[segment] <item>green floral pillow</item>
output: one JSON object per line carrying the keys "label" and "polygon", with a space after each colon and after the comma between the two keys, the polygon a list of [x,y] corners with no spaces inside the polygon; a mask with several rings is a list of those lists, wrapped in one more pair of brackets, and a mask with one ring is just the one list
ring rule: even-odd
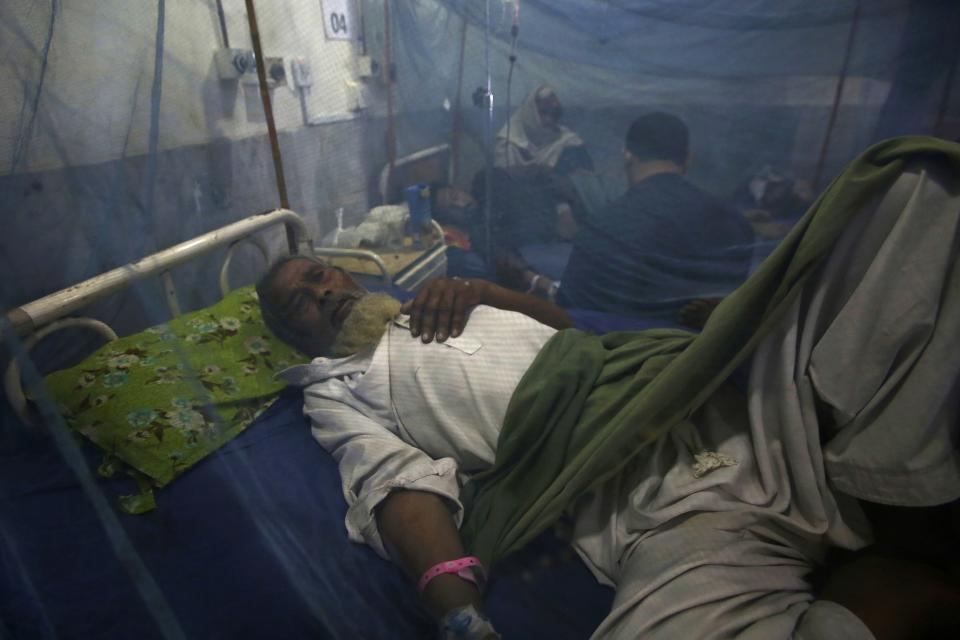
{"label": "green floral pillow", "polygon": [[162,487],[241,432],[273,402],[284,383],[273,379],[275,372],[307,359],[272,335],[264,325],[252,286],[232,292],[214,306],[185,315],[140,333],[110,342],[74,367],[47,375],[45,381],[69,425],[106,451],[107,459],[99,471],[105,475],[112,474],[117,458],[140,474],[141,495],[121,498],[121,505],[129,512],[144,512],[154,507],[151,487]]}

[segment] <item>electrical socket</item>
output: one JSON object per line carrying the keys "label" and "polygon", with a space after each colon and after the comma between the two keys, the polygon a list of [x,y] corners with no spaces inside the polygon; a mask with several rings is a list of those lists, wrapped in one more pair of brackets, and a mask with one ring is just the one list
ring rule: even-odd
{"label": "electrical socket", "polygon": [[[238,80],[245,84],[258,85],[255,53],[250,49],[221,48],[215,52],[215,64],[219,78],[223,80]],[[284,61],[281,57],[265,57],[265,66],[267,77],[267,87],[273,87],[278,84],[286,83],[286,72]]]}

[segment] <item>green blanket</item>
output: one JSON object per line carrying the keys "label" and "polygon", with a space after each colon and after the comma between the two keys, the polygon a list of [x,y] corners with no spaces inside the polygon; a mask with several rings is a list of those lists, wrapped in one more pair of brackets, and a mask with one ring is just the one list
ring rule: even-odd
{"label": "green blanket", "polygon": [[489,566],[516,550],[551,525],[575,499],[621,471],[649,442],[687,419],[719,388],[784,314],[849,221],[872,200],[885,192],[913,158],[936,159],[960,184],[960,145],[928,137],[907,137],[878,143],[855,160],[826,190],[754,275],[720,304],[699,336],[671,329],[592,336],[575,330],[561,331],[545,346],[513,394],[500,436],[495,463],[491,469],[474,477],[462,493],[467,513],[462,532],[468,548]]}

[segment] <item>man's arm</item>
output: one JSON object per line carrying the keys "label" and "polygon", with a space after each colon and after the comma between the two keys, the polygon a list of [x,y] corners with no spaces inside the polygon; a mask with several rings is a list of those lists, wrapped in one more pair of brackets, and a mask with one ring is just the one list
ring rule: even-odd
{"label": "man's arm", "polygon": [[413,337],[420,336],[425,344],[435,338],[442,343],[446,338],[459,336],[466,324],[469,309],[479,304],[483,304],[505,310],[519,312],[557,330],[571,327],[572,323],[566,311],[547,300],[510,290],[482,279],[453,279],[432,280],[425,285],[414,300],[405,304],[402,310],[410,315],[410,326]]}
{"label": "man's arm", "polygon": [[[396,553],[398,561],[415,583],[427,570],[439,563],[464,557],[465,552],[451,513],[441,497],[435,494],[417,491],[403,490],[394,492],[380,504],[376,515],[380,534]],[[422,595],[424,603],[433,616],[438,619],[450,610],[472,604],[479,609],[481,599],[479,590],[472,584],[453,574],[443,574],[430,581]]]}
{"label": "man's arm", "polygon": [[[337,461],[348,509],[345,519],[347,534],[352,541],[367,544],[383,558],[393,560],[402,566],[415,583],[427,569],[441,562],[458,559],[465,555],[456,524],[460,508],[456,463],[450,458],[433,459],[355,408],[331,399],[320,383],[305,390],[305,412],[314,424],[313,436]],[[444,574],[432,580],[423,593],[424,603],[443,625],[446,612],[456,616],[467,604],[479,609],[480,593],[472,584],[454,575]],[[475,634],[467,637],[472,639],[486,636]]]}

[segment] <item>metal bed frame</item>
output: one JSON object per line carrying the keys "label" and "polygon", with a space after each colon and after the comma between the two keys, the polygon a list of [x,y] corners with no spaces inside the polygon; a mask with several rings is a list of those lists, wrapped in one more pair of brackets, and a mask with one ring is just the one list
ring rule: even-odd
{"label": "metal bed frame", "polygon": [[[439,242],[426,251],[424,256],[393,279],[382,259],[373,251],[316,247],[301,217],[292,210],[278,209],[242,219],[153,254],[140,260],[111,270],[8,311],[0,325],[0,331],[13,333],[22,339],[23,353],[28,354],[40,340],[57,331],[68,328],[85,328],[98,333],[109,341],[117,339],[117,334],[108,324],[90,317],[66,317],[75,311],[148,278],[157,277],[161,280],[167,305],[172,317],[179,317],[182,313],[171,269],[223,247],[228,248],[218,277],[222,296],[230,292],[229,270],[236,248],[243,243],[251,243],[257,248],[267,264],[271,262],[269,249],[263,239],[255,234],[283,224],[292,240],[289,252],[322,257],[348,256],[373,262],[379,270],[385,285],[414,290],[429,278],[444,274],[446,265],[442,229],[433,222]],[[23,421],[30,422],[20,377],[20,362],[13,356],[4,374],[4,389],[12,408]]]}
{"label": "metal bed frame", "polygon": [[403,269],[396,275],[396,279],[390,274],[387,266],[378,254],[369,250],[313,246],[314,255],[322,257],[347,257],[370,261],[375,264],[380,273],[380,277],[386,286],[392,286],[411,291],[417,289],[429,278],[446,276],[446,246],[443,240],[443,228],[435,221],[431,221],[431,226],[438,241],[431,247],[413,264]]}
{"label": "metal bed frame", "polygon": [[139,281],[154,276],[161,277],[169,310],[175,318],[181,314],[180,305],[170,271],[175,267],[224,246],[229,247],[220,275],[221,292],[225,294],[230,290],[227,273],[235,246],[246,241],[253,242],[269,261],[269,253],[265,242],[250,235],[281,223],[293,232],[297,242],[290,252],[303,250],[312,255],[312,246],[307,229],[302,220],[295,212],[283,209],[252,216],[201,235],[146,257],[136,262],[119,267],[6,312],[6,320],[19,337],[26,336],[95,301],[122,290]]}
{"label": "metal bed frame", "polygon": [[[393,281],[381,259],[375,253],[361,250],[343,250],[320,248],[315,248],[318,255],[357,257],[373,261],[378,267],[385,284],[408,290],[417,290],[428,278],[446,276],[446,247],[443,241],[443,228],[435,221],[430,221],[436,237],[440,239],[437,244],[432,247],[414,264],[398,273],[395,281]],[[429,180],[439,179],[447,183],[451,182],[453,158],[450,145],[445,143],[417,151],[397,159],[383,168],[378,179],[378,187],[381,204],[391,204],[391,190],[397,177],[407,171],[424,174],[428,174],[437,169],[441,170],[441,175],[432,176]]]}
{"label": "metal bed frame", "polygon": [[379,193],[382,204],[389,204],[391,193],[392,182],[401,171],[408,170],[415,170],[417,166],[422,163],[430,164],[432,163],[445,165],[443,178],[444,182],[451,182],[452,166],[451,146],[445,143],[418,151],[397,159],[392,166],[388,164],[381,171],[378,182]]}

